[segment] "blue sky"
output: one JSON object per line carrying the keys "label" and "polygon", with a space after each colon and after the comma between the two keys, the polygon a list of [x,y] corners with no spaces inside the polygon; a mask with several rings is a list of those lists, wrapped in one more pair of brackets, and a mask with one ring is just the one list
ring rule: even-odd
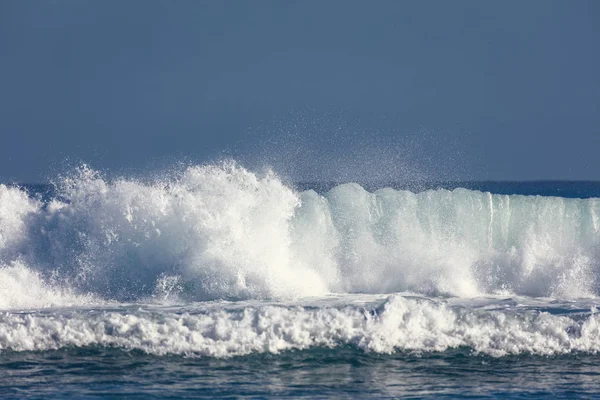
{"label": "blue sky", "polygon": [[163,168],[178,161],[203,162],[231,156],[254,168],[269,164],[292,179],[409,179],[418,175],[430,178],[522,180],[535,179],[600,179],[600,50],[600,2],[592,1],[330,1],[53,1],[3,0],[0,6],[0,181],[45,181],[68,163],[87,162],[96,167],[118,173]]}

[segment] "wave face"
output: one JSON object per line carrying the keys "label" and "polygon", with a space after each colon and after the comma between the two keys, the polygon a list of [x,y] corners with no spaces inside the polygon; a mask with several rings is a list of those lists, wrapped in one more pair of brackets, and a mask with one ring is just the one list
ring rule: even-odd
{"label": "wave face", "polygon": [[190,167],[173,177],[144,182],[131,179],[108,180],[85,166],[57,184],[57,195],[47,203],[36,199],[21,189],[0,185],[0,308],[19,308],[85,304],[96,301],[251,299],[280,299],[340,293],[387,293],[407,291],[431,295],[470,297],[492,294],[506,294],[568,298],[597,296],[600,274],[600,199],[494,195],[465,189],[433,190],[420,193],[383,189],[370,193],[357,184],[342,184],[321,195],[311,190],[299,193],[284,184],[274,173],[254,174],[233,163]]}

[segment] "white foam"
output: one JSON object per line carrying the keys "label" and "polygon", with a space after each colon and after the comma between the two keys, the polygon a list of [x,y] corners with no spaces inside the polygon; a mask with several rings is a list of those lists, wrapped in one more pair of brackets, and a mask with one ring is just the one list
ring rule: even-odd
{"label": "white foam", "polygon": [[19,251],[22,245],[22,242],[27,240],[26,234],[27,230],[28,217],[32,214],[38,212],[40,208],[40,203],[28,197],[27,193],[16,187],[8,187],[0,183],[0,257],[7,258],[15,255],[13,254]]}
{"label": "white foam", "polygon": [[185,313],[162,310],[85,311],[81,310],[48,313],[18,314],[7,312],[0,313],[0,350],[22,351],[59,349],[64,347],[103,346],[142,350],[151,354],[182,354],[200,356],[223,357],[270,352],[350,345],[368,352],[389,353],[400,351],[423,352],[437,352],[460,347],[466,347],[477,353],[499,356],[511,354],[530,354],[551,355],[578,352],[597,352],[600,348],[600,317],[594,313],[575,318],[534,311],[494,311],[452,307],[439,303],[393,296],[381,307],[373,309],[355,306],[311,308],[290,305],[245,307],[236,309],[220,308],[208,308]]}
{"label": "white foam", "polygon": [[69,288],[61,288],[59,284],[50,284],[43,279],[39,274],[19,262],[15,262],[10,265],[0,265],[0,309],[24,309],[88,305],[98,301],[92,295],[77,295]]}

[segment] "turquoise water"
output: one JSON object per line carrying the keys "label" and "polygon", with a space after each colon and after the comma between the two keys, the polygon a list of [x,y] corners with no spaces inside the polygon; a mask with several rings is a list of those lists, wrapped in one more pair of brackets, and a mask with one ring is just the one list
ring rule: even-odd
{"label": "turquoise water", "polygon": [[600,184],[591,182],[455,183],[360,185],[355,183],[287,186],[273,173],[255,174],[234,164],[192,167],[170,176],[144,181],[130,179],[110,180],[84,166],[53,186],[0,186],[0,398],[196,398],[231,397],[392,398],[396,397],[501,398],[566,398],[599,396],[600,316],[597,312],[600,284]]}

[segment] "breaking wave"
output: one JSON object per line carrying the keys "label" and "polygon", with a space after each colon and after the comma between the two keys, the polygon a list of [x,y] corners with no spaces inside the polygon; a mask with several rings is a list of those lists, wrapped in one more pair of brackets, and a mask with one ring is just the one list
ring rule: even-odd
{"label": "breaking wave", "polygon": [[255,174],[230,161],[224,164],[189,167],[175,176],[149,182],[132,179],[108,180],[85,166],[57,184],[55,197],[44,202],[20,188],[0,185],[0,308],[28,308],[103,301],[247,299],[283,299],[339,293],[389,293],[407,291],[424,294],[466,297],[500,294],[570,298],[599,296],[600,268],[600,199],[569,199],[553,197],[497,195],[464,189],[424,191],[418,194],[386,188],[372,193],[353,183],[338,185],[326,193],[298,192],[285,184],[273,173]]}

